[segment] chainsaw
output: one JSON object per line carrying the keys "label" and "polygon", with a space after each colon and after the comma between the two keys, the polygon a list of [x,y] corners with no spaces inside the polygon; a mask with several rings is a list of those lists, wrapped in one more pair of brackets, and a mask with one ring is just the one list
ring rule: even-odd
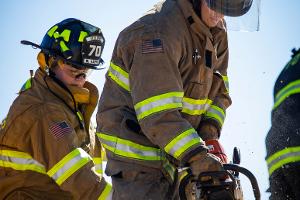
{"label": "chainsaw", "polygon": [[201,173],[198,179],[194,182],[193,187],[191,190],[191,194],[187,194],[180,189],[179,195],[181,200],[186,200],[188,197],[188,200],[244,200],[242,189],[239,176],[240,173],[246,176],[250,180],[254,195],[255,200],[260,200],[260,192],[258,184],[256,179],[254,175],[247,169],[243,167],[239,166],[240,162],[240,153],[239,149],[235,146],[233,153],[233,164],[223,164],[224,171],[208,172]]}

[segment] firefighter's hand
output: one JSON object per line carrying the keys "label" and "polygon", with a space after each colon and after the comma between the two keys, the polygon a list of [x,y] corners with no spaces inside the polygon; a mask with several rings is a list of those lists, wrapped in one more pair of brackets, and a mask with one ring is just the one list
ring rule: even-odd
{"label": "firefighter's hand", "polygon": [[224,170],[222,166],[220,158],[212,154],[211,154],[204,151],[197,154],[189,160],[189,163],[191,171],[195,179],[197,179],[202,172],[215,171],[222,171]]}

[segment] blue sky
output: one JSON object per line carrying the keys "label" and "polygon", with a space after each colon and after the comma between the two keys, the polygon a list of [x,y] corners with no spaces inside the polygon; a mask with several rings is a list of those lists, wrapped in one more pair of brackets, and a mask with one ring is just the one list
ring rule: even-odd
{"label": "blue sky", "polygon": [[[280,71],[290,58],[290,50],[294,47],[300,47],[300,26],[299,22],[300,16],[300,0],[261,0],[261,30],[257,32],[229,32],[230,64],[228,73],[230,81],[230,93],[234,102],[227,112],[227,116],[222,133],[221,140],[229,156],[234,146],[238,146],[241,150],[242,156],[242,165],[251,170],[257,177],[262,193],[262,199],[267,199],[268,194],[264,193],[268,186],[267,168],[264,160],[265,156],[265,150],[264,139],[270,127],[270,113],[273,103],[273,85]],[[1,35],[0,39],[1,49],[0,72],[1,76],[0,115],[1,119],[5,117],[11,104],[22,85],[29,77],[29,69],[37,69],[36,55],[39,51],[20,44],[20,40],[25,39],[39,43],[50,26],[66,18],[73,17],[100,26],[106,39],[103,57],[107,68],[114,45],[119,32],[153,6],[157,0],[125,0],[121,1],[113,0],[84,0],[46,1],[28,0],[24,1],[12,0],[3,0],[0,4],[0,19]],[[89,79],[99,87],[100,93],[103,87],[105,70],[92,73]],[[246,179],[242,179],[245,196],[246,200],[254,199]]]}

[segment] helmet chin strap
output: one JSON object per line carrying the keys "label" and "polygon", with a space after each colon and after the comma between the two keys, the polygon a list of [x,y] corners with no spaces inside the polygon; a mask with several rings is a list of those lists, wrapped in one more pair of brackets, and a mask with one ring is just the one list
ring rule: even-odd
{"label": "helmet chin strap", "polygon": [[191,0],[192,5],[195,12],[199,17],[201,20],[201,1],[203,0]]}
{"label": "helmet chin strap", "polygon": [[47,80],[46,81],[47,76],[44,77],[44,82],[46,83],[47,87],[50,92],[64,103],[76,116],[78,120],[80,127],[80,129],[84,129],[84,123],[80,117],[79,111],[75,100],[74,96],[67,86],[60,80],[56,77],[55,72],[52,72],[54,71],[50,69],[52,68],[48,68],[49,73],[48,76],[52,79],[61,87],[69,93],[72,99],[74,105],[74,109],[69,106],[65,101],[65,100],[58,95],[52,90],[51,89],[48,85]]}

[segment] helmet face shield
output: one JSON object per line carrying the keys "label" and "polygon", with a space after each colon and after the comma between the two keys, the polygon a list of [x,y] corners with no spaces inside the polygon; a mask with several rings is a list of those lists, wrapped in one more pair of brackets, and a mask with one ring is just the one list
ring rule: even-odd
{"label": "helmet face shield", "polygon": [[260,0],[203,0],[206,5],[211,10],[209,15],[214,16],[218,13],[223,15],[225,20],[224,26],[227,30],[238,31],[258,31],[259,29],[260,4]]}

